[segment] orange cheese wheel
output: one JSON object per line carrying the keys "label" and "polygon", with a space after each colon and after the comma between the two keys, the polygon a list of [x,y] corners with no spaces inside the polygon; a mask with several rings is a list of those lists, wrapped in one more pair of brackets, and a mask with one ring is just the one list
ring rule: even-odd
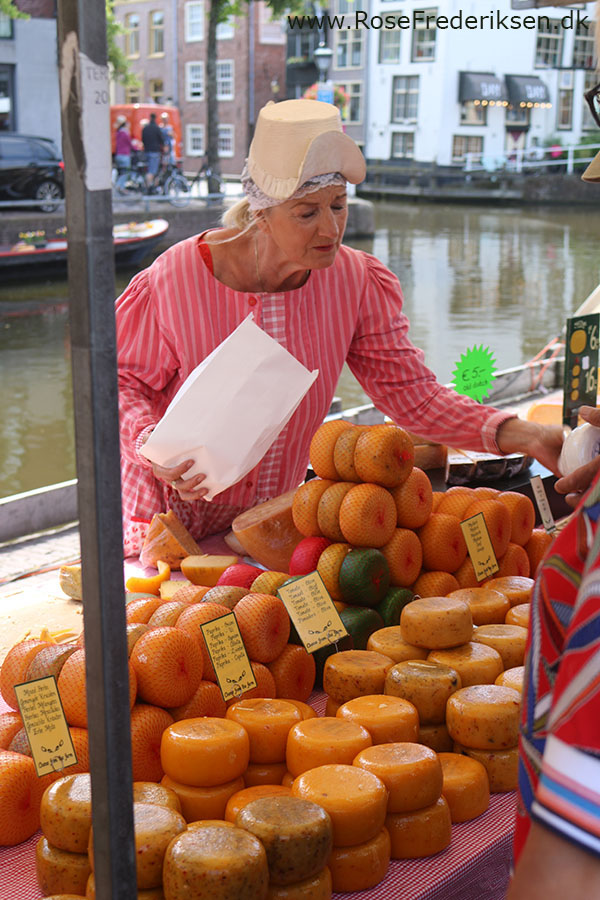
{"label": "orange cheese wheel", "polygon": [[267,764],[280,762],[285,760],[288,733],[292,726],[303,720],[300,710],[285,700],[260,698],[240,699],[226,710],[226,718],[234,720],[244,727],[248,734],[249,742],[249,759],[251,763]]}
{"label": "orange cheese wheel", "polygon": [[419,721],[419,715],[414,705],[407,700],[394,696],[386,696],[379,694],[358,697],[340,706],[336,713],[336,717],[362,725],[370,734],[374,745],[400,741],[416,741],[418,737]]}
{"label": "orange cheese wheel", "polygon": [[163,885],[165,896],[174,900],[248,900],[266,900],[268,892],[268,868],[265,850],[259,840],[253,835],[228,823],[218,823],[211,820],[197,823],[172,841],[165,855],[163,871]]}
{"label": "orange cheese wheel", "polygon": [[510,608],[510,604],[505,594],[485,586],[472,588],[464,588],[451,592],[449,596],[463,601],[469,606],[474,624],[476,626],[487,624],[498,624],[504,622],[506,614]]}
{"label": "orange cheese wheel", "polygon": [[176,721],[163,732],[161,740],[161,762],[164,772],[179,783],[207,787],[231,781],[243,774],[248,764],[249,756],[249,741],[247,733],[239,723],[214,716]]}
{"label": "orange cheese wheel", "polygon": [[408,643],[403,639],[402,634],[401,625],[384,627],[372,633],[369,637],[367,643],[367,650],[377,652],[389,657],[393,662],[397,663],[405,660],[420,659],[425,659],[427,655],[427,649]]}
{"label": "orange cheese wheel", "polygon": [[451,752],[453,748],[453,741],[449,734],[445,722],[443,723],[428,725],[420,725],[419,732],[418,742],[437,752]]}
{"label": "orange cheese wheel", "polygon": [[389,834],[385,826],[375,837],[365,843],[348,847],[334,847],[329,858],[328,866],[331,872],[333,890],[337,892],[350,892],[367,890],[374,887],[384,879],[388,869],[390,861],[391,845]]}
{"label": "orange cheese wheel", "polygon": [[516,790],[518,783],[518,747],[501,750],[482,750],[465,747],[459,744],[454,744],[454,751],[464,754],[481,763],[486,768],[491,792],[495,793]]}
{"label": "orange cheese wheel", "polygon": [[489,782],[486,769],[482,764],[468,756],[450,752],[439,753],[439,760],[441,764],[443,773],[443,794],[450,809],[452,823],[464,822],[477,817],[489,808],[490,794]]}
{"label": "orange cheese wheel", "polygon": [[287,770],[287,766],[286,762],[265,764],[259,763],[249,763],[244,773],[244,782],[246,787],[265,785],[279,785]]}
{"label": "orange cheese wheel", "polygon": [[340,718],[336,717],[320,717],[305,720],[295,725],[289,732],[286,755],[287,769],[296,777],[309,769],[329,764],[352,764],[353,759],[360,750],[372,745],[373,741],[367,729],[355,722]]}
{"label": "orange cheese wheel", "polygon": [[453,740],[467,747],[484,750],[508,749],[517,745],[519,732],[520,693],[514,689],[493,684],[482,684],[468,687],[456,692],[448,701],[446,723]]}
{"label": "orange cheese wheel", "polygon": [[386,818],[385,823],[390,835],[391,843],[391,859],[421,858],[433,855],[443,850],[450,844],[451,836],[451,819],[449,807],[442,795],[434,804],[416,811],[404,813],[390,813]]}
{"label": "orange cheese wheel", "polygon": [[475,630],[472,641],[482,643],[496,650],[501,655],[504,669],[508,669],[523,665],[527,639],[527,629],[517,625],[503,624],[492,624],[479,627]]}
{"label": "orange cheese wheel", "polygon": [[511,607],[506,614],[505,621],[506,624],[515,625],[526,628],[529,627],[531,604],[529,603],[522,603]]}
{"label": "orange cheese wheel", "polygon": [[87,853],[71,853],[52,846],[48,841],[46,837],[42,836],[37,843],[35,857],[37,881],[40,888],[46,894],[68,893],[85,894],[86,885],[91,869]]}
{"label": "orange cheese wheel", "polygon": [[356,766],[340,765],[324,765],[306,771],[295,780],[292,786],[293,795],[309,800],[321,806],[328,812],[332,822],[334,846],[354,846],[373,839],[383,828],[387,808],[388,794],[386,787],[378,777]]}
{"label": "orange cheese wheel", "polygon": [[139,802],[152,803],[172,808],[181,813],[181,805],[177,793],[164,785],[153,782],[133,782],[133,802]]}
{"label": "orange cheese wheel", "polygon": [[398,813],[411,811],[431,805],[438,799],[442,792],[442,770],[436,753],[429,748],[418,743],[404,742],[381,744],[362,750],[355,758],[353,764],[377,776],[385,785],[389,793],[388,812]]}
{"label": "orange cheese wheel", "polygon": [[471,685],[492,684],[504,668],[500,654],[494,649],[483,644],[471,641],[459,647],[447,650],[439,650],[431,651],[427,659],[453,668],[460,676],[463,688]]}
{"label": "orange cheese wheel", "polygon": [[317,716],[316,710],[309,704],[305,702],[289,698],[285,698],[286,702],[292,704],[297,708],[301,715],[302,719],[312,718]]}
{"label": "orange cheese wheel", "polygon": [[332,848],[333,833],[331,819],[323,808],[313,802],[291,795],[286,797],[267,797],[255,800],[243,807],[236,817],[236,825],[255,835],[262,843],[266,852],[271,884],[290,884],[318,874],[325,866]]}
{"label": "orange cheese wheel", "polygon": [[497,590],[506,595],[510,603],[511,607],[520,604],[530,602],[534,579],[523,576],[505,576],[492,579],[487,583],[488,588]]}
{"label": "orange cheese wheel", "polygon": [[525,665],[519,666],[507,669],[499,675],[494,684],[513,688],[521,693],[522,693],[524,680]]}
{"label": "orange cheese wheel", "polygon": [[268,900],[331,900],[332,892],[332,880],[330,871],[327,867],[318,874],[310,878],[288,885],[269,885]]}
{"label": "orange cheese wheel", "polygon": [[40,821],[42,832],[54,847],[73,853],[86,853],[92,821],[91,806],[91,784],[89,772],[65,776],[52,783],[43,794],[40,807]]}
{"label": "orange cheese wheel", "polygon": [[291,787],[295,778],[293,774],[286,770],[281,782],[282,786],[288,787],[292,788]]}
{"label": "orange cheese wheel", "polygon": [[242,776],[224,784],[205,787],[201,787],[183,784],[174,780],[169,775],[164,775],[161,784],[175,793],[179,799],[181,807],[181,812],[187,822],[193,822],[203,819],[222,819],[225,815],[225,810],[230,797],[244,789],[244,780]]}
{"label": "orange cheese wheel", "polygon": [[243,807],[254,800],[272,796],[291,796],[291,788],[280,784],[275,784],[271,785],[256,785],[242,789],[235,794],[231,796],[227,803],[225,811],[224,819],[229,822],[235,824],[235,820],[238,813]]}
{"label": "orange cheese wheel", "polygon": [[326,660],[323,673],[323,689],[335,702],[342,704],[359,696],[382,693],[386,672],[393,662],[390,658],[382,654],[365,650],[348,650],[332,654]]}
{"label": "orange cheese wheel", "polygon": [[324,714],[327,717],[335,717],[338,709],[342,705],[334,700],[328,696],[326,702]]}
{"label": "orange cheese wheel", "polygon": [[441,723],[445,721],[446,704],[449,697],[462,686],[460,675],[451,667],[427,660],[413,660],[398,663],[387,672],[384,688],[385,694],[403,698],[413,704],[417,711],[421,725]]}
{"label": "orange cheese wheel", "polygon": [[471,637],[473,624],[471,613],[467,604],[462,601],[448,597],[427,597],[413,600],[403,608],[400,621],[402,636],[407,643],[430,649],[444,649],[459,646],[469,641]]}

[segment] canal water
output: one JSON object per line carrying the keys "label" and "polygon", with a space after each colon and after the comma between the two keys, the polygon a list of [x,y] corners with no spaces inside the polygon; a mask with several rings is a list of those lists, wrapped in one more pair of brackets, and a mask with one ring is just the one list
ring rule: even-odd
{"label": "canal water", "polygon": [[[455,365],[469,347],[482,345],[492,351],[498,369],[508,368],[531,358],[554,336],[561,332],[564,323],[600,281],[595,215],[588,210],[571,210],[562,207],[526,208],[430,204],[376,204],[376,232],[373,239],[348,242],[375,255],[401,279],[413,342],[424,350],[426,361],[442,382],[450,382]],[[0,498],[75,477],[75,468],[66,277],[28,283],[0,283]],[[367,402],[366,396],[349,371],[344,371],[338,390],[345,407]],[[117,272],[117,290],[124,289],[134,271]]]}

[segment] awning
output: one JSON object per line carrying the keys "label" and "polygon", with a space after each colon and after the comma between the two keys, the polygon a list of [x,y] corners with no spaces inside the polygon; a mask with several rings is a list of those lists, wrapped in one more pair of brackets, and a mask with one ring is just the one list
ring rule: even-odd
{"label": "awning", "polygon": [[508,99],[504,85],[501,79],[490,73],[459,72],[459,102],[473,101],[474,100],[492,102],[501,102]]}
{"label": "awning", "polygon": [[550,95],[547,87],[543,81],[537,76],[529,75],[506,75],[505,78],[508,91],[508,97],[511,104],[514,108],[524,105],[546,103],[550,103]]}

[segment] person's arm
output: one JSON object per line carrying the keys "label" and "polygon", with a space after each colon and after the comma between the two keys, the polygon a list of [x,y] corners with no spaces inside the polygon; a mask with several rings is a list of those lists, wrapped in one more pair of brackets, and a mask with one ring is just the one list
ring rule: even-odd
{"label": "person's arm", "polygon": [[594,855],[537,822],[533,822],[508,892],[506,900],[571,900],[600,897],[600,859]]}

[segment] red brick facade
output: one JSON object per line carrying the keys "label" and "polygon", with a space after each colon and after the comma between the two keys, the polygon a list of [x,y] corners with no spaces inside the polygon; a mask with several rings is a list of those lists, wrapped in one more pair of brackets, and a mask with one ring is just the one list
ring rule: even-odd
{"label": "red brick facade", "polygon": [[56,18],[57,12],[57,5],[56,0],[15,0],[14,5],[22,12],[26,13],[34,18]]}

